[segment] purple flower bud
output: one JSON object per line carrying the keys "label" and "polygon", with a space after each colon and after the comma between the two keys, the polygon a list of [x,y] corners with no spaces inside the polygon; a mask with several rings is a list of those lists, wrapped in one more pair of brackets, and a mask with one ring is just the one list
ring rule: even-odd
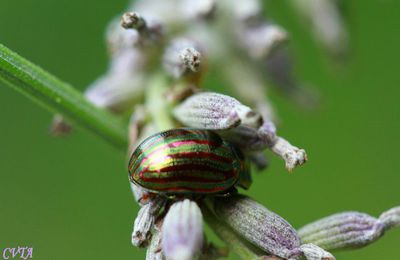
{"label": "purple flower bud", "polygon": [[377,219],[366,214],[357,212],[345,212],[332,215],[316,221],[303,227],[298,231],[301,238],[304,243],[311,243],[321,247],[327,250],[357,248],[365,246],[373,242],[383,235],[384,231],[384,224]]}
{"label": "purple flower bud", "polygon": [[201,250],[203,242],[203,230],[202,215],[200,209],[195,202],[185,199],[186,200],[174,203],[169,210],[164,220],[162,231],[162,247],[165,255],[168,259],[175,260],[191,260],[195,258],[195,256],[199,254]]}
{"label": "purple flower bud", "polygon": [[268,57],[270,53],[275,50],[275,48],[287,40],[287,34],[285,30],[279,26],[267,23],[256,24],[258,25],[246,26],[238,26],[237,31],[237,37],[242,48],[247,51],[251,58],[256,59],[261,59],[265,57]]}
{"label": "purple flower bud", "polygon": [[150,241],[152,233],[151,232],[155,219],[155,218],[165,203],[165,199],[160,197],[154,197],[151,201],[143,206],[139,211],[134,223],[134,227],[132,235],[132,245],[139,247],[147,247]]}
{"label": "purple flower bud", "polygon": [[86,90],[85,95],[88,100],[97,106],[107,109],[116,113],[120,113],[132,108],[133,105],[143,98],[145,82],[146,77],[143,74],[141,66],[145,65],[146,61],[140,52],[136,50],[126,50],[114,56],[108,72],[97,80]]}
{"label": "purple flower bud", "polygon": [[125,77],[121,79],[120,75],[106,75],[96,80],[93,84],[85,93],[86,98],[92,103],[99,107],[107,109],[117,113],[120,113],[125,111],[138,101],[143,95],[143,86],[144,80],[139,74],[137,78]]}
{"label": "purple flower bud", "polygon": [[215,198],[214,210],[218,217],[225,222],[236,232],[244,238],[265,251],[272,254],[286,259],[293,256],[301,253],[299,248],[301,243],[294,228],[285,220],[279,216],[253,200],[245,196],[238,195],[226,198]]}
{"label": "purple flower bud", "polygon": [[272,122],[266,122],[258,129],[245,125],[241,125],[235,128],[224,131],[218,131],[219,134],[225,139],[234,144],[238,147],[245,151],[260,151],[272,146],[276,136],[276,131],[275,127]]}
{"label": "purple flower bud", "polygon": [[335,260],[335,258],[332,254],[313,244],[305,244],[300,246],[300,249],[304,256],[309,260]]}
{"label": "purple flower bud", "polygon": [[261,100],[256,101],[255,108],[261,115],[264,120],[264,121],[268,121],[275,122],[276,118],[276,116],[272,107],[270,103],[266,100],[261,99]]}
{"label": "purple flower bud", "polygon": [[348,37],[347,32],[340,13],[340,9],[337,5],[336,1],[325,0],[313,1],[301,1],[297,0],[291,2],[298,10],[300,14],[304,16],[310,23],[313,32],[317,40],[333,55],[341,55],[347,51]]}
{"label": "purple flower bud", "polygon": [[380,215],[379,220],[380,221],[384,224],[386,230],[396,227],[400,226],[400,207],[395,207],[385,212]]}
{"label": "purple flower bud", "polygon": [[187,126],[212,130],[220,130],[232,128],[237,126],[241,123],[245,125],[258,126],[262,123],[262,119],[260,115],[252,110],[248,107],[241,104],[240,102],[233,98],[225,95],[208,92],[194,94],[175,108],[174,113],[175,117],[182,123]]}
{"label": "purple flower bud", "polygon": [[[290,172],[297,166],[303,165],[308,159],[305,151],[292,145],[286,140],[276,135],[276,127],[271,121],[267,121],[258,129],[253,128],[245,125],[241,125],[235,128],[218,132],[224,139],[234,144],[246,153],[263,150],[269,148],[276,154],[285,160],[286,167]],[[258,162],[260,162],[260,166],[264,166],[262,162],[258,157]]]}

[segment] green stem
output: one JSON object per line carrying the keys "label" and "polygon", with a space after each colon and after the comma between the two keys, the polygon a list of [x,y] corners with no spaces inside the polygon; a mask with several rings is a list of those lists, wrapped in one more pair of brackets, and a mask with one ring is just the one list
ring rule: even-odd
{"label": "green stem", "polygon": [[158,130],[162,131],[174,128],[175,126],[170,113],[171,109],[170,104],[166,98],[168,87],[168,81],[165,75],[161,73],[157,73],[151,79],[147,88],[146,99],[146,106],[152,118],[155,123]]}
{"label": "green stem", "polygon": [[63,115],[70,121],[83,128],[87,129],[111,143],[118,148],[124,151],[127,146],[127,132],[126,128],[122,122],[107,112],[96,107],[85,99],[83,95],[68,84],[58,79],[42,69],[0,44],[0,80],[52,111]]}

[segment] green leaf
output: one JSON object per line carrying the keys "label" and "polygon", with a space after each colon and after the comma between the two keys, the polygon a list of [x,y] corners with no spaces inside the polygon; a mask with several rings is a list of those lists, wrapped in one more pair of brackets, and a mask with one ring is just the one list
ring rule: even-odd
{"label": "green leaf", "polygon": [[66,83],[58,79],[52,75],[0,44],[0,80],[52,111],[63,115],[70,121],[81,127],[86,129],[105,139],[118,148],[124,151],[127,146],[127,127],[117,118],[87,101],[81,93]]}

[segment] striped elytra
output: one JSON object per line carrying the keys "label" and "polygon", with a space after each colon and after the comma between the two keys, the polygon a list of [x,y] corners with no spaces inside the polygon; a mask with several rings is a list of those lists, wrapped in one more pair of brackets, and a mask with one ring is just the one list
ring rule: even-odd
{"label": "striped elytra", "polygon": [[134,183],[152,192],[169,194],[202,193],[206,194],[223,192],[234,186],[238,181],[242,172],[245,172],[245,166],[244,159],[238,151],[230,144],[224,141],[215,133],[206,130],[186,129],[173,129],[152,135],[146,139],[132,152],[128,167],[130,180]]}

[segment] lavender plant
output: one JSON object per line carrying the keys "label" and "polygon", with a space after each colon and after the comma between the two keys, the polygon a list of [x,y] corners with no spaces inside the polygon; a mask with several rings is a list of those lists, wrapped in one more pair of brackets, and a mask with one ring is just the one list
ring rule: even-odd
{"label": "lavender plant", "polygon": [[[71,87],[0,45],[0,73],[1,79],[58,113],[52,125],[52,132],[56,134],[70,133],[72,122],[98,134],[122,149],[128,148],[131,186],[134,197],[141,207],[133,224],[132,241],[133,246],[147,248],[147,259],[187,260],[192,259],[215,259],[227,256],[227,250],[208,242],[203,230],[203,221],[207,222],[214,232],[242,259],[335,259],[330,250],[351,249],[365,246],[377,240],[388,230],[400,225],[400,207],[390,209],[377,218],[358,212],[344,212],[318,220],[297,230],[283,218],[249,197],[240,195],[237,188],[250,188],[252,180],[248,167],[249,162],[261,170],[268,166],[263,151],[269,149],[283,160],[289,172],[307,161],[307,153],[277,134],[274,113],[266,96],[266,74],[284,88],[302,95],[306,93],[293,75],[286,51],[281,45],[288,38],[284,29],[265,19],[262,13],[262,2],[255,0],[228,1],[196,0],[144,0],[134,2],[122,16],[114,19],[107,28],[107,40],[110,57],[109,69],[86,90],[84,98]],[[204,85],[203,80],[208,70],[218,70],[229,87],[223,94],[213,92]],[[133,109],[128,128],[124,128],[121,122],[110,114],[130,113]],[[192,136],[177,135],[176,139],[168,139],[169,134],[180,131],[165,131],[182,127],[195,130],[188,131]],[[266,71],[260,70],[260,64],[267,64]],[[327,44],[331,36],[325,36]]]}

